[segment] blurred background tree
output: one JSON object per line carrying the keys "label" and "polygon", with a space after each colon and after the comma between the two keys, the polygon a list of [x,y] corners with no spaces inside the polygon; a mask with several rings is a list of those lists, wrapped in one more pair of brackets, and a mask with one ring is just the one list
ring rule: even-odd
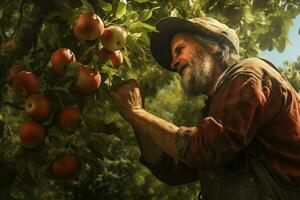
{"label": "blurred background tree", "polygon": [[[104,83],[105,77],[115,73],[126,79],[133,78],[137,79],[145,96],[146,108],[151,112],[178,125],[193,126],[201,117],[201,109],[204,104],[205,96],[187,100],[180,87],[179,77],[160,68],[151,56],[149,48],[149,35],[158,20],[163,17],[174,16],[189,18],[204,16],[214,17],[235,29],[240,36],[242,57],[257,56],[259,51],[276,49],[280,52],[284,51],[288,40],[287,35],[292,23],[292,19],[300,13],[299,0],[239,0],[193,0],[185,1],[167,0],[161,1],[139,0],[82,0],[78,1],[42,0],[2,0],[0,4],[0,157],[0,199],[22,199],[27,200],[51,199],[55,200],[80,199],[86,200],[103,199],[196,199],[200,186],[199,182],[181,186],[169,186],[158,181],[138,161],[139,153],[131,127],[118,114],[111,103],[106,92]],[[54,129],[47,129],[45,143],[34,149],[26,149],[21,145],[19,137],[19,127],[26,119],[23,108],[23,100],[15,95],[6,78],[8,69],[15,64],[24,66],[26,70],[34,72],[42,82],[43,92],[47,92],[47,85],[51,78],[51,54],[58,48],[65,47],[71,49],[83,64],[92,66],[95,52],[90,50],[99,45],[99,40],[84,42],[77,40],[72,31],[72,26],[79,15],[87,11],[96,13],[103,21],[106,26],[117,24],[125,28],[128,34],[126,47],[122,51],[125,62],[119,69],[114,71],[109,68],[101,68],[103,82],[94,94],[81,97],[68,90],[63,90],[74,99],[81,101],[82,109],[83,126],[75,136],[63,137]],[[65,180],[47,178],[41,173],[45,167],[54,160],[56,156],[64,152],[73,152],[79,160],[80,166],[73,178]],[[300,58],[295,63],[285,62],[286,67],[281,69],[296,90],[300,90],[299,73]],[[48,127],[54,122],[54,118],[43,123]],[[52,97],[53,101],[59,101],[56,97]]]}

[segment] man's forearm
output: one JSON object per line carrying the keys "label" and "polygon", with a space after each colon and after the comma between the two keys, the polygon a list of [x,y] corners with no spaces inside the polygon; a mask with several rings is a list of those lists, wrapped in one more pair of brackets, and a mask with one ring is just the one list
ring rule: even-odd
{"label": "man's forearm", "polygon": [[162,151],[160,147],[156,144],[152,138],[147,135],[147,133],[144,133],[144,130],[133,126],[134,131],[137,142],[138,145],[142,156],[146,161],[152,164],[153,164],[157,163],[160,159],[162,154]]}
{"label": "man's forearm", "polygon": [[[166,153],[176,158],[177,151],[176,148],[175,144],[176,140],[176,133],[178,129],[178,127],[177,126],[150,113],[143,109],[134,113],[134,114],[129,120],[128,118],[129,121],[133,126],[136,130],[142,132],[139,134],[143,134],[143,139],[145,139],[149,138],[149,143],[154,142],[158,147]],[[158,149],[156,149],[156,155],[153,155],[154,159],[158,154]],[[142,145],[148,142],[146,141],[141,141],[141,140],[137,142],[143,142],[143,144]]]}

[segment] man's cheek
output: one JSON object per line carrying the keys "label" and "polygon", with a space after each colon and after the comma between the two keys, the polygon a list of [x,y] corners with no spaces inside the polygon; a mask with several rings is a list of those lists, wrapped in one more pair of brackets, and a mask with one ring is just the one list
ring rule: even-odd
{"label": "man's cheek", "polygon": [[184,60],[189,59],[190,55],[188,51],[184,51],[181,56],[181,60],[182,59]]}

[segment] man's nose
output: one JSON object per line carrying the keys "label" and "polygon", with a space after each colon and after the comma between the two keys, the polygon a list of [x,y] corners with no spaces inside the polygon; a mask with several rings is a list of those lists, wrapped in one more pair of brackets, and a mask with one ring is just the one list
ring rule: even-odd
{"label": "man's nose", "polygon": [[176,69],[179,63],[180,63],[180,59],[178,57],[174,57],[176,58],[173,58],[171,65],[171,69],[176,71]]}

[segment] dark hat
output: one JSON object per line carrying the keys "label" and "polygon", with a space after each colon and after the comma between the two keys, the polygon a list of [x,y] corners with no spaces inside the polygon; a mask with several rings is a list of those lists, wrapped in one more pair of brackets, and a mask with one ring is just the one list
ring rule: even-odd
{"label": "dark hat", "polygon": [[160,20],[156,25],[158,32],[153,32],[151,35],[150,47],[153,56],[158,63],[165,68],[172,71],[171,66],[172,59],[170,47],[170,43],[172,38],[176,33],[181,32],[192,32],[197,33],[202,36],[210,38],[219,44],[225,43],[229,45],[239,55],[239,39],[235,31],[224,24],[219,22],[215,19],[208,17],[201,17],[190,19],[185,19],[177,17],[168,17]]}

